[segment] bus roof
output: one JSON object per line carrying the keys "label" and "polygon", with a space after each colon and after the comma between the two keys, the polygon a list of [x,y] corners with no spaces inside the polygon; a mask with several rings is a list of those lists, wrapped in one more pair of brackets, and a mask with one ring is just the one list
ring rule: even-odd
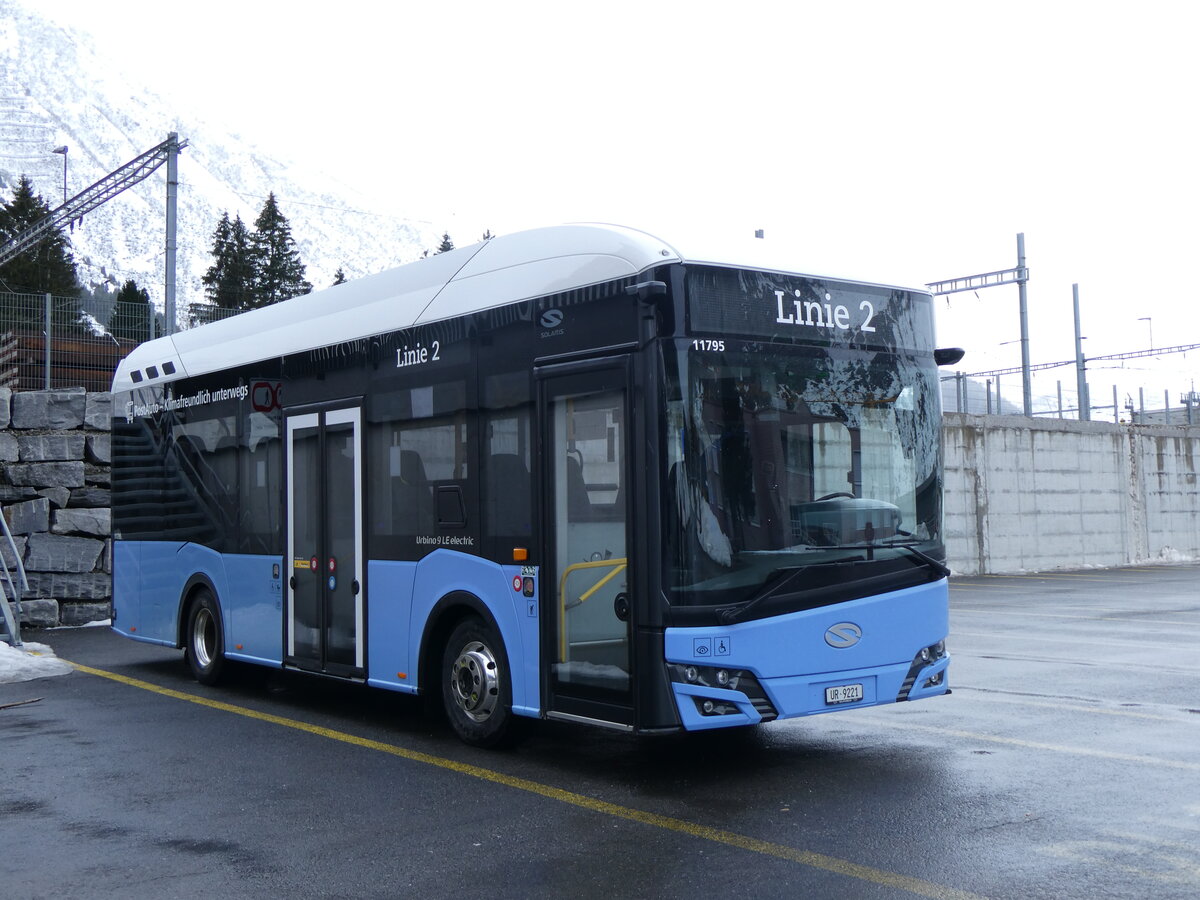
{"label": "bus roof", "polygon": [[112,387],[114,393],[208,373],[441,320],[497,306],[634,275],[662,264],[689,261],[777,271],[794,271],[748,260],[719,259],[702,252],[685,257],[672,245],[648,233],[627,227],[603,224],[570,224],[519,232],[428,257],[409,264],[141,344],[118,365]]}

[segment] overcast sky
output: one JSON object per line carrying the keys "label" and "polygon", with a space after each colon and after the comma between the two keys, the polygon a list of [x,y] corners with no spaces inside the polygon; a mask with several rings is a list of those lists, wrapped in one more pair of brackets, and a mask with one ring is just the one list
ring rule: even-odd
{"label": "overcast sky", "polygon": [[[1200,341],[1200,287],[1190,268],[1200,246],[1197,106],[1200,56],[1194,45],[1200,6],[1184,3],[1023,2],[984,3],[636,2],[379,3],[354,0],[322,5],[234,0],[152,7],[136,0],[55,0],[40,11],[117,46],[130,74],[144,74],[149,87],[278,156],[302,158],[375,196],[389,211],[431,221],[466,245],[486,227],[497,233],[565,221],[601,220],[657,229],[665,240],[697,230],[746,237],[759,228],[803,270],[915,285],[1015,266],[1017,232],[1026,234],[1033,362],[1073,357],[1071,284],[1080,284],[1088,356]],[[940,342],[968,347],[965,371],[1019,364],[1017,288],[1007,286],[939,301]],[[1152,365],[1145,386],[1178,397],[1200,354]]]}

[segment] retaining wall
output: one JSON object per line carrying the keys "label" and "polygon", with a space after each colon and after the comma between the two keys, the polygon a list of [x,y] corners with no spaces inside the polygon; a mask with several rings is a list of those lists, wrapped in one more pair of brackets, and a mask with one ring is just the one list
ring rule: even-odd
{"label": "retaining wall", "polygon": [[1200,485],[1196,484],[1200,457],[1200,426],[1138,426],[1018,417],[946,414],[943,432],[946,457],[945,501],[947,554],[953,571],[963,574],[1010,573],[1061,568],[1110,567],[1146,562],[1200,559]]}
{"label": "retaining wall", "polygon": [[[107,393],[87,393],[82,390],[14,393],[9,388],[0,388],[0,503],[26,570],[29,587],[22,604],[22,623],[41,626],[74,625],[110,617],[111,582],[110,437],[111,396]],[[11,570],[13,563],[11,548],[0,538],[0,553]]]}

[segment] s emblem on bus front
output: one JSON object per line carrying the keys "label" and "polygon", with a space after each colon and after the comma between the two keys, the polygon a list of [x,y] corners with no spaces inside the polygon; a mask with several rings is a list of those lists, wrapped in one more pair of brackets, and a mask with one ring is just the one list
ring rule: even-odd
{"label": "s emblem on bus front", "polygon": [[824,639],[827,644],[837,649],[846,649],[858,643],[862,636],[862,629],[854,623],[844,622],[833,625],[825,632]]}
{"label": "s emblem on bus front", "polygon": [[557,327],[562,324],[564,315],[562,311],[558,309],[551,309],[542,314],[540,318],[540,323],[543,328],[552,329]]}

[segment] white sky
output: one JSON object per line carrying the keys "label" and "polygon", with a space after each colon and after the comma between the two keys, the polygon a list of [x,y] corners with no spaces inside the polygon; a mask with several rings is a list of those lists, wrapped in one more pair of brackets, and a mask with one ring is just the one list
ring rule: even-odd
{"label": "white sky", "polygon": [[[603,220],[656,229],[669,241],[682,230],[748,236],[758,227],[807,271],[915,285],[1015,266],[1017,231],[1026,235],[1033,363],[1074,357],[1070,285],[1080,283],[1087,355],[1162,347],[1200,341],[1200,287],[1190,267],[1200,247],[1200,176],[1197,164],[1200,6],[1182,2],[858,2],[626,2],[392,3],[352,0],[331,4],[226,0],[152,7],[139,0],[53,0],[40,11],[116,47],[130,74],[144,74],[148,87],[279,156],[302,159],[378,197],[383,208],[446,228],[458,244],[474,242],[485,227],[497,234],[562,221]],[[965,372],[1019,364],[1017,288],[1004,287],[939,301],[940,342],[968,347]],[[1198,353],[1130,365],[1151,396],[1169,387],[1174,402],[1200,365]],[[1073,390],[1074,370],[1062,369],[1036,388],[1053,393],[1055,377]],[[1095,371],[1092,393],[1111,392],[1109,373]],[[1018,399],[1018,380],[1010,377],[1005,396]]]}

